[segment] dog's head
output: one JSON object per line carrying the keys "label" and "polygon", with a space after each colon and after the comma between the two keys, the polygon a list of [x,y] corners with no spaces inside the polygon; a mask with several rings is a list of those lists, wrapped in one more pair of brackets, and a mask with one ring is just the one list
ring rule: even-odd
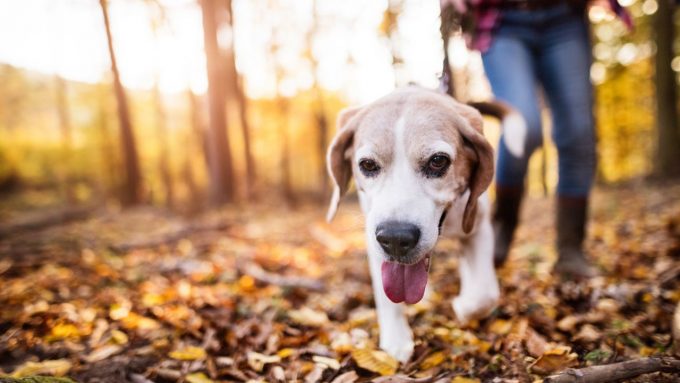
{"label": "dog's head", "polygon": [[334,183],[334,190],[328,213],[328,220],[332,219],[353,174],[362,209],[366,216],[366,228],[370,253],[383,256],[383,284],[388,297],[394,301],[418,302],[422,297],[427,279],[430,254],[436,243],[440,229],[448,210],[458,202],[468,199],[459,219],[462,230],[468,234],[474,227],[478,197],[486,190],[493,177],[493,151],[482,133],[482,118],[478,111],[447,96],[421,88],[409,87],[392,93],[366,106],[344,110],[338,117],[338,131],[329,148],[327,155],[328,170]]}

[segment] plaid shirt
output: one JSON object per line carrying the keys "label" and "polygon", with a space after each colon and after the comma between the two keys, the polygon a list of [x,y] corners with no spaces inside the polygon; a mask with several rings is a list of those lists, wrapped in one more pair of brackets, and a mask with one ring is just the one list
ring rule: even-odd
{"label": "plaid shirt", "polygon": [[[502,17],[502,9],[501,5],[504,0],[471,0],[471,14],[468,15],[473,17],[473,26],[471,30],[466,32],[466,38],[469,48],[484,52],[490,47],[493,37],[495,31],[500,24]],[[632,21],[630,16],[617,0],[609,0],[611,8],[622,21],[626,24],[629,29],[632,29]]]}

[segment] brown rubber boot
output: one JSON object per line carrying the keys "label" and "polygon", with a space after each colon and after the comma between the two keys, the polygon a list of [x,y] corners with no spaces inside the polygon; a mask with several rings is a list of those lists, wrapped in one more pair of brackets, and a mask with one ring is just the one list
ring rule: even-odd
{"label": "brown rubber boot", "polygon": [[583,243],[585,236],[585,232],[587,216],[588,201],[586,197],[581,198],[563,197],[559,196],[557,203],[557,243],[558,259],[554,267],[554,271],[564,279],[573,280],[582,280],[590,278],[596,275],[595,271],[588,261],[583,250]]}
{"label": "brown rubber boot", "polygon": [[519,212],[524,191],[522,187],[497,187],[496,192],[496,196],[495,209],[493,217],[493,223],[495,240],[494,253],[494,263],[496,267],[501,267],[507,258],[508,254],[518,222]]}

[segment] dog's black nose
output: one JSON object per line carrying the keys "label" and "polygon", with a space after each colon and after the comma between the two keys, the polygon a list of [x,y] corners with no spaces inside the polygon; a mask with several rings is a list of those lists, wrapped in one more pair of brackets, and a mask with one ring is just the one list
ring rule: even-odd
{"label": "dog's black nose", "polygon": [[379,224],[376,229],[376,239],[386,253],[396,257],[404,256],[417,245],[420,235],[420,229],[415,225],[408,223],[390,221]]}

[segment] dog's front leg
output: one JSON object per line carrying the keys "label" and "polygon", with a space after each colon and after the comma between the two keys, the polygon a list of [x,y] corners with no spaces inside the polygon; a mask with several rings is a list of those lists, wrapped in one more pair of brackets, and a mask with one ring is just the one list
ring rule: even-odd
{"label": "dog's front leg", "polygon": [[396,304],[389,300],[383,290],[381,271],[381,261],[379,257],[374,255],[369,254],[369,263],[379,328],[380,348],[388,353],[399,361],[404,362],[408,361],[413,352],[414,345],[412,332],[409,326],[402,304]]}
{"label": "dog's front leg", "polygon": [[463,255],[459,260],[459,271],[461,282],[460,294],[451,303],[458,319],[464,323],[474,319],[486,316],[496,307],[500,292],[493,263],[493,256],[494,236],[492,227],[489,217],[485,216],[479,223],[477,230],[468,238],[463,241],[464,246]]}

